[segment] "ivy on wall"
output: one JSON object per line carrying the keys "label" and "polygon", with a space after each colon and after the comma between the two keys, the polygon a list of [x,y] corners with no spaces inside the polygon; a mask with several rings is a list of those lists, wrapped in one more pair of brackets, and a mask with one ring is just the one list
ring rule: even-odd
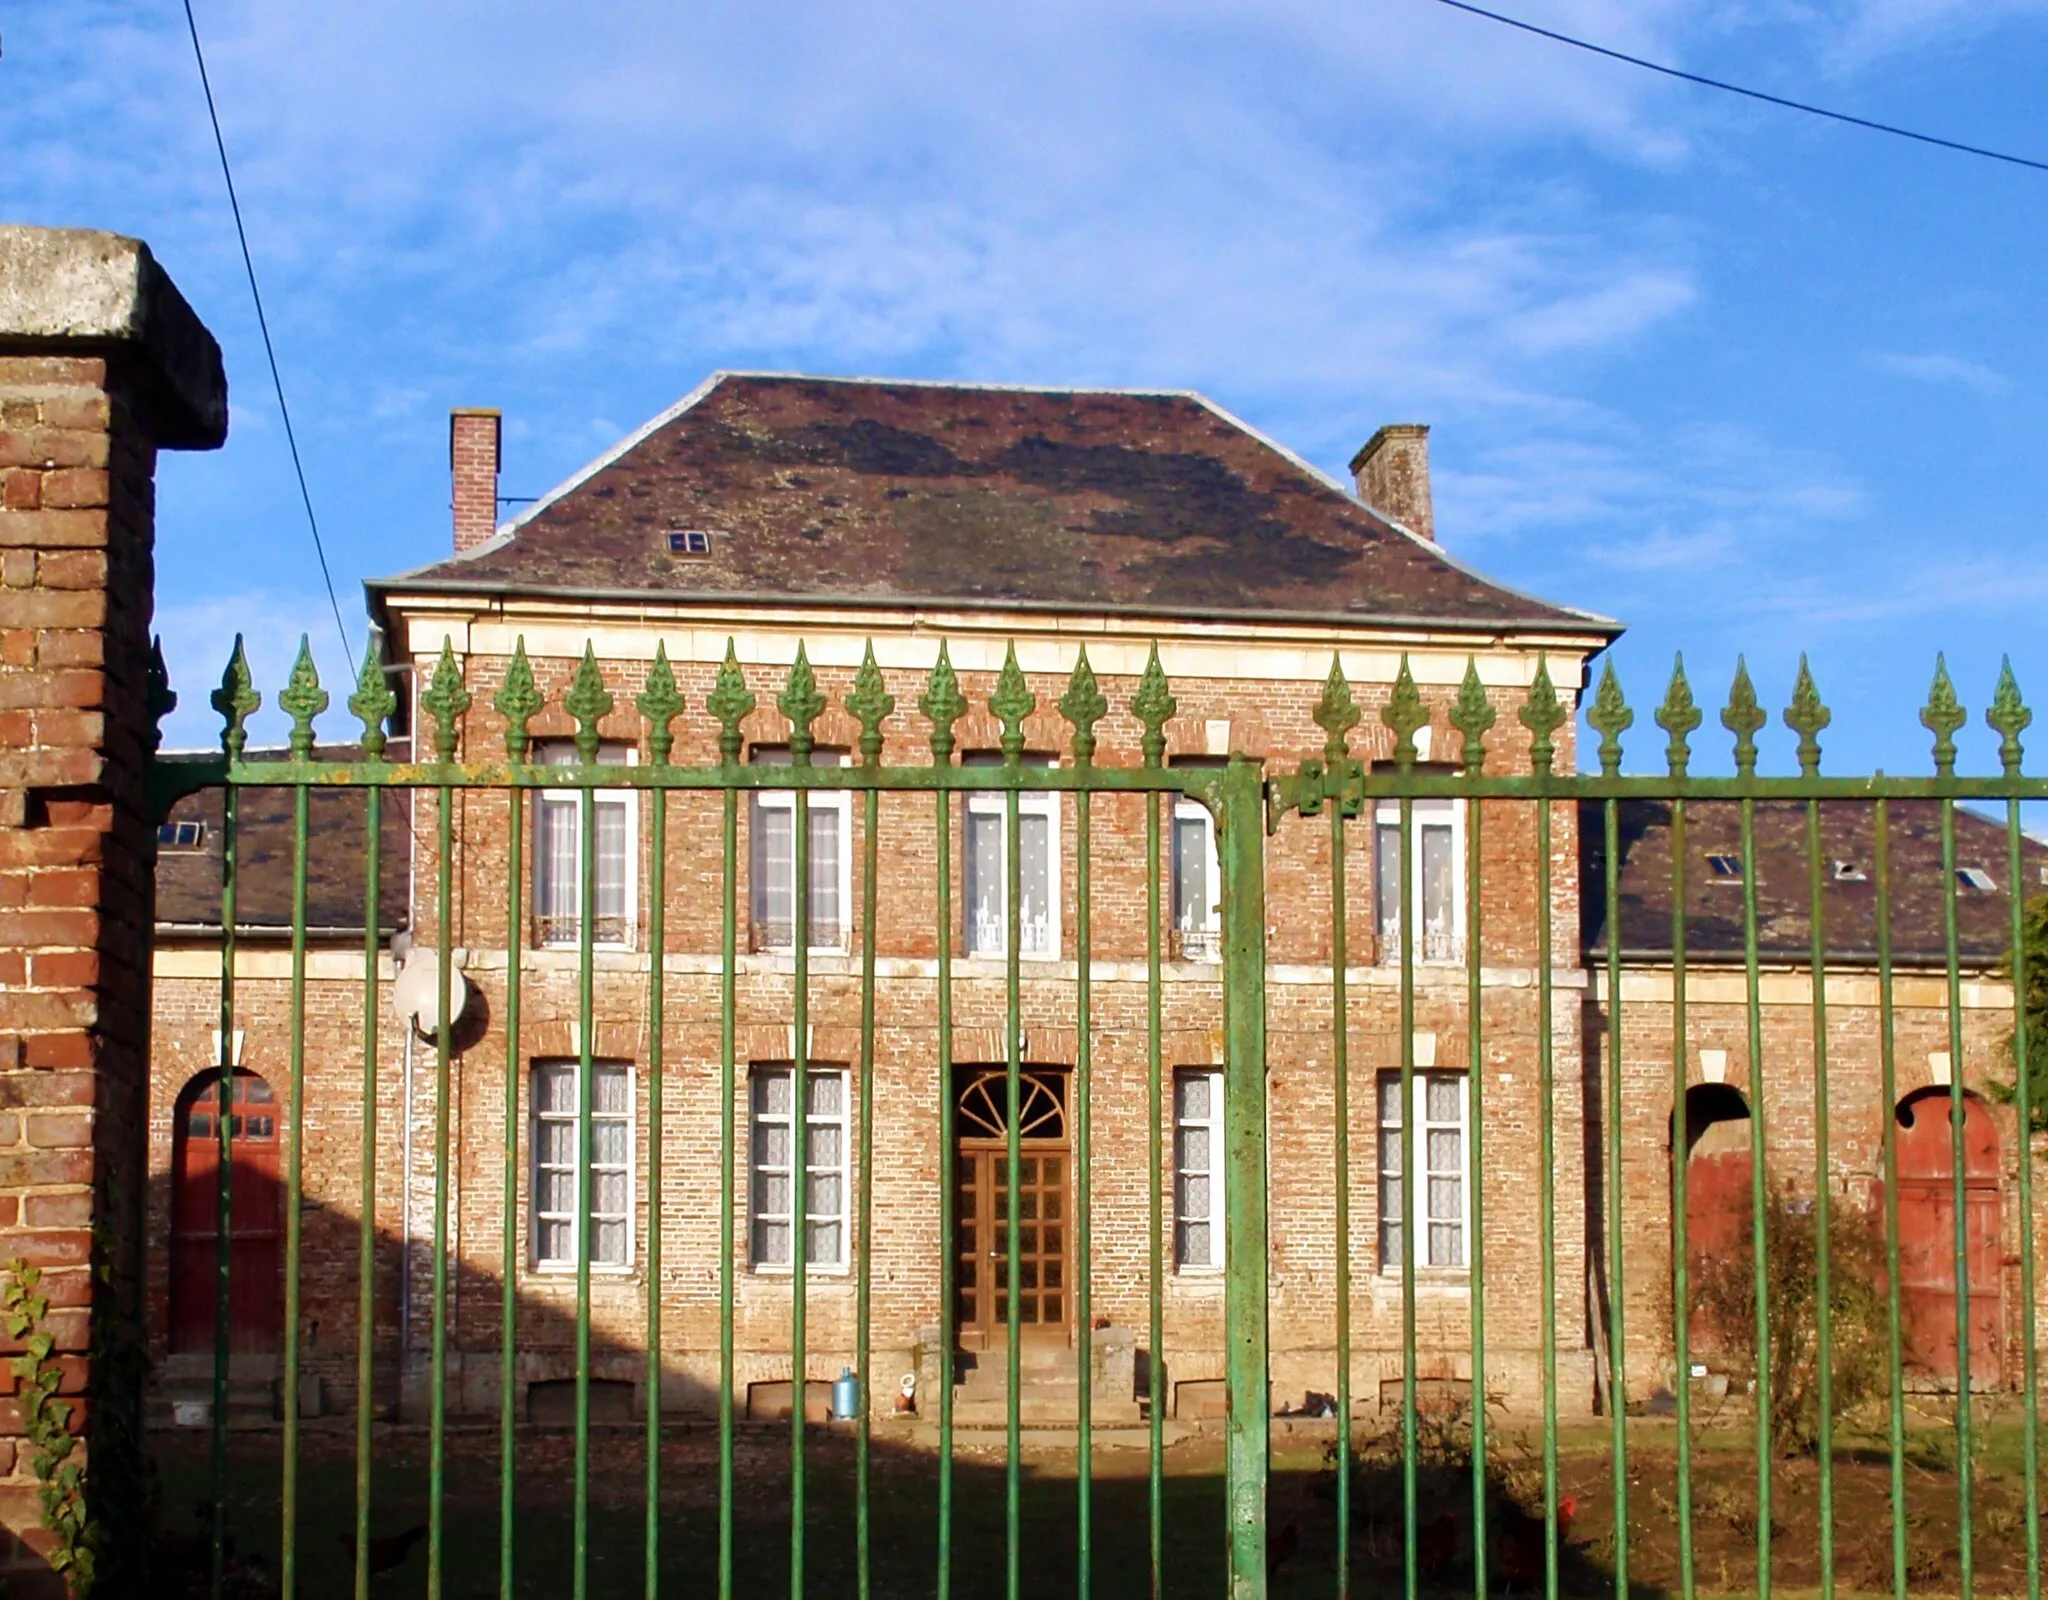
{"label": "ivy on wall", "polygon": [[17,1258],[8,1261],[0,1287],[0,1311],[8,1336],[23,1347],[12,1363],[31,1470],[38,1482],[44,1525],[57,1539],[47,1558],[51,1567],[65,1575],[76,1593],[90,1590],[93,1574],[93,1552],[89,1535],[83,1466],[73,1459],[79,1441],[69,1427],[75,1407],[58,1396],[63,1370],[53,1358],[54,1341],[44,1324],[49,1310],[47,1298],[39,1293],[40,1269]]}

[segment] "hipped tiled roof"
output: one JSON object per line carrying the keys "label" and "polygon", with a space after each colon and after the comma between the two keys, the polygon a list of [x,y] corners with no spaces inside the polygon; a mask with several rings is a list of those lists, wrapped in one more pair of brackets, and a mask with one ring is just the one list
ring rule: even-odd
{"label": "hipped tiled roof", "polygon": [[[1449,627],[1615,634],[1619,625],[1495,585],[1375,513],[1303,461],[1194,394],[1016,388],[723,373],[471,553],[369,585],[374,599],[396,589],[708,599],[1066,609],[1139,614],[1410,620]],[[672,553],[670,532],[708,533],[708,554]]]}

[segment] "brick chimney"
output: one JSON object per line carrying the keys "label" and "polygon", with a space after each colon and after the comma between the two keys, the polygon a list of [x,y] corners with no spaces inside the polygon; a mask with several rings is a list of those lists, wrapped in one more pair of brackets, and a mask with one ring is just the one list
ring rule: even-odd
{"label": "brick chimney", "polygon": [[1350,462],[1360,498],[1368,505],[1426,540],[1435,541],[1428,457],[1428,425],[1416,424],[1391,424],[1380,428]]}
{"label": "brick chimney", "polygon": [[450,453],[454,546],[457,555],[472,550],[492,537],[497,525],[497,496],[500,466],[501,412],[492,408],[457,408],[450,413]]}

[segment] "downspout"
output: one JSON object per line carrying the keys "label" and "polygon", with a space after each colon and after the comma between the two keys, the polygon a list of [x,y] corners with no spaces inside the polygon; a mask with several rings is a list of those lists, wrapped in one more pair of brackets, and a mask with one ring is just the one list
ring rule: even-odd
{"label": "downspout", "polygon": [[411,1316],[414,1243],[412,1223],[415,1028],[410,1018],[402,1019],[405,1035],[402,1125],[401,1260],[399,1292],[400,1371],[401,1377],[399,1404],[403,1408],[405,1379],[414,1345]]}

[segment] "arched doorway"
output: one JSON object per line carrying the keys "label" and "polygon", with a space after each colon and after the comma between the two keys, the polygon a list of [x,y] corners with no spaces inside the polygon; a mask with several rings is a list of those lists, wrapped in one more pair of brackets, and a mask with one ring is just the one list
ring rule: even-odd
{"label": "arched doorway", "polygon": [[[280,1122],[272,1086],[255,1074],[239,1069],[234,1076],[230,1123],[232,1184],[230,1224],[231,1256],[229,1343],[235,1353],[268,1353],[282,1345]],[[198,1074],[180,1094],[175,1111],[172,1169],[170,1276],[170,1348],[177,1353],[212,1350],[218,1277],[219,1072]]]}
{"label": "arched doorway", "polygon": [[[1952,1095],[1948,1087],[1932,1087],[1906,1096],[1897,1107],[1898,1226],[1902,1332],[1909,1365],[1938,1378],[1954,1379],[1957,1372],[1957,1289]],[[1991,1111],[1977,1096],[1963,1093],[1964,1199],[1972,1386],[1999,1384],[2002,1374],[2001,1200],[1998,1134]]]}
{"label": "arched doorway", "polygon": [[[955,1102],[957,1255],[955,1321],[961,1347],[984,1351],[1006,1342],[1009,1310],[1008,1285],[1007,1084],[1004,1068],[965,1068]],[[1018,1314],[1023,1339],[1066,1341],[1070,1314],[1068,1259],[1070,1162],[1066,1110],[1066,1073],[1034,1067],[1020,1073],[1018,1131],[1019,1135]]]}
{"label": "arched doorway", "polygon": [[[1689,1279],[1695,1286],[1704,1282],[1715,1263],[1738,1257],[1746,1260],[1752,1250],[1752,1207],[1753,1167],[1749,1105],[1739,1090],[1722,1083],[1704,1083],[1691,1086],[1686,1092],[1683,1155],[1685,1163],[1685,1236]],[[1693,1354],[1706,1359],[1714,1354],[1722,1331],[1713,1326],[1696,1297],[1688,1318],[1688,1341]],[[1674,1167],[1680,1156],[1674,1125]]]}

